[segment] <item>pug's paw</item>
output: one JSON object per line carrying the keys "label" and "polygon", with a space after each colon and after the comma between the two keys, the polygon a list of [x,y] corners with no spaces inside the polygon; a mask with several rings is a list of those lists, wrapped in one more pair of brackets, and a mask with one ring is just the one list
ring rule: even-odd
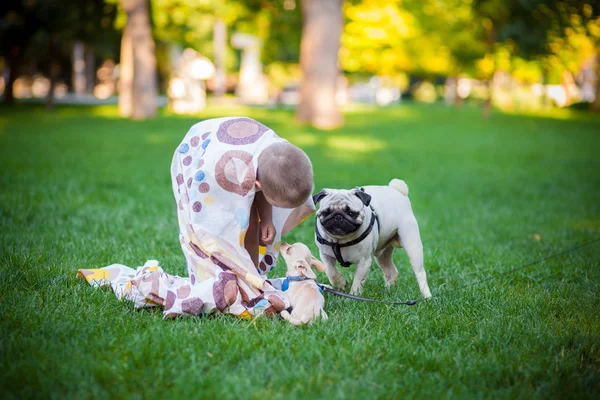
{"label": "pug's paw", "polygon": [[351,289],[350,294],[356,296],[361,296],[363,290],[362,286],[353,286]]}
{"label": "pug's paw", "polygon": [[333,282],[332,283],[335,289],[342,291],[344,291],[347,285],[347,281],[346,280],[343,276],[339,275],[333,280]]}

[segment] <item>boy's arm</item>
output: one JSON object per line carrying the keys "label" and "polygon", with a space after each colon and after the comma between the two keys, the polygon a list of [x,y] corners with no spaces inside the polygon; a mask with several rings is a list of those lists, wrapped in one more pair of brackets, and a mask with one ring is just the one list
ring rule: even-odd
{"label": "boy's arm", "polygon": [[264,245],[269,245],[273,243],[275,236],[275,228],[272,222],[272,205],[267,201],[262,192],[257,192],[255,196],[255,200],[257,207],[260,220],[260,239]]}
{"label": "boy's arm", "polygon": [[255,195],[255,199],[257,206],[259,216],[262,223],[272,223],[272,205],[267,201],[262,192],[263,191],[258,191]]}

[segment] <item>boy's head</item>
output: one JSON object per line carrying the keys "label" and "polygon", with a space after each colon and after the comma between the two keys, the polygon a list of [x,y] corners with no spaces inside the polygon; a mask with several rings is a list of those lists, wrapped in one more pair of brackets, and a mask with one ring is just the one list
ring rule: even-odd
{"label": "boy's head", "polygon": [[307,155],[299,148],[287,142],[279,142],[266,147],[260,155],[258,160],[257,177],[257,184],[262,190],[265,197],[272,205],[283,208],[294,208],[301,205],[312,195],[313,187],[313,172],[311,163]]}

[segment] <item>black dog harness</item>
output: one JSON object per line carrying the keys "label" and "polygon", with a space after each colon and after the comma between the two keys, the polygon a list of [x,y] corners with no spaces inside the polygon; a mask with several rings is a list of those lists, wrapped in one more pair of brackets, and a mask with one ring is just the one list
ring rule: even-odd
{"label": "black dog harness", "polygon": [[378,228],[378,233],[380,230],[380,225],[377,213],[375,211],[371,205],[368,206],[371,211],[371,218],[369,226],[359,237],[349,242],[343,243],[334,242],[330,242],[324,239],[319,232],[318,225],[318,216],[315,220],[315,230],[317,241],[321,244],[326,245],[332,247],[336,260],[344,267],[348,267],[353,264],[344,260],[341,253],[341,247],[347,247],[352,246],[359,243],[365,239],[371,232],[376,221],[377,222]]}

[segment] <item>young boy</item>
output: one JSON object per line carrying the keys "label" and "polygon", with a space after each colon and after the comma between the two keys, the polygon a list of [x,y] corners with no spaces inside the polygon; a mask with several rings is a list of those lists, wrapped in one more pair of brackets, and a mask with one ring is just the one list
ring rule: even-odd
{"label": "young boy", "polygon": [[[202,121],[191,128],[174,154],[171,170],[182,235],[193,232],[206,233],[243,253],[247,252],[252,263],[261,275],[265,275],[275,266],[279,250],[281,236],[297,225],[315,210],[311,195],[314,187],[312,166],[308,157],[302,150],[277,136],[271,129],[252,119],[240,117],[231,117]],[[185,251],[189,245],[184,238],[181,244],[188,260],[188,269],[192,278],[198,268],[194,254]]]}
{"label": "young boy", "polygon": [[235,117],[202,121],[191,128],[175,152],[171,165],[172,185],[177,205],[181,247],[186,259],[189,277],[179,277],[165,273],[155,260],[150,260],[137,270],[118,264],[99,269],[82,269],[78,273],[92,284],[110,284],[118,297],[135,301],[136,307],[163,306],[165,317],[172,318],[182,315],[202,315],[218,311],[246,318],[263,313],[278,313],[290,307],[289,299],[281,289],[281,280],[266,280],[266,274],[275,266],[279,250],[281,236],[297,225],[315,210],[311,195],[313,190],[313,173],[310,161],[304,152],[276,135],[272,130],[252,119]]}
{"label": "young boy", "polygon": [[273,223],[272,214],[272,206],[284,209],[294,209],[303,205],[312,194],[313,188],[313,175],[312,166],[308,157],[301,149],[287,142],[278,142],[270,145],[263,150],[259,157],[255,185],[257,190],[250,214],[249,226],[245,239],[245,247],[254,263],[258,268],[259,244],[272,246],[276,233],[276,229]]}

